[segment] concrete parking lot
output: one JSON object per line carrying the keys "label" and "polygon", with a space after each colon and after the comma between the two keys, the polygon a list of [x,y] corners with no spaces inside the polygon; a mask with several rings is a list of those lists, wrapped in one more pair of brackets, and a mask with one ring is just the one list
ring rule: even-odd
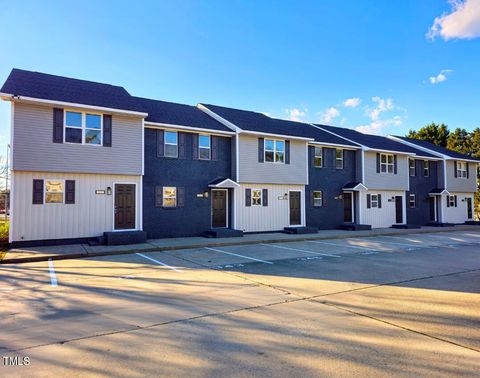
{"label": "concrete parking lot", "polygon": [[29,366],[7,366],[0,359],[0,376],[27,376],[93,375],[100,376],[327,376],[477,376],[480,371],[480,232],[473,231],[331,240],[318,240],[145,253],[0,266],[0,355],[10,357],[29,357]]}

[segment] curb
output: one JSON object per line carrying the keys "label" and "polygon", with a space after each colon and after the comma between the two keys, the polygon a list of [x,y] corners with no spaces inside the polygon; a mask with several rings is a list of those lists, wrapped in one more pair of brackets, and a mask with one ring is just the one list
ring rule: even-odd
{"label": "curb", "polygon": [[480,226],[460,225],[454,227],[438,227],[438,229],[404,229],[403,232],[397,231],[390,231],[367,234],[362,234],[363,231],[346,231],[342,234],[331,236],[308,236],[291,239],[265,239],[238,241],[230,241],[214,242],[206,244],[199,243],[195,244],[156,247],[152,245],[152,248],[134,248],[126,250],[115,250],[99,252],[89,252],[70,254],[48,255],[7,259],[0,260],[0,265],[4,264],[25,263],[52,260],[61,260],[116,255],[153,252],[170,251],[184,249],[195,249],[209,247],[236,246],[240,245],[267,244],[293,242],[298,242],[312,240],[334,240],[350,238],[360,238],[384,236],[391,236],[432,233],[438,233],[452,231],[473,231],[480,230]]}

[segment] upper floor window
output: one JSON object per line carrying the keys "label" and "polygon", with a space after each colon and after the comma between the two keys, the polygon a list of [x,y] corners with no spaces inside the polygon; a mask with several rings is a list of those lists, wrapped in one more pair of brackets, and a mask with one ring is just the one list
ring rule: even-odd
{"label": "upper floor window", "polygon": [[322,191],[313,191],[313,206],[316,207],[322,207],[323,205],[323,195]]}
{"label": "upper floor window", "polygon": [[264,144],[264,161],[267,162],[284,163],[285,155],[285,141],[283,140],[265,139]]}
{"label": "upper floor window", "polygon": [[457,177],[462,178],[467,178],[467,163],[463,161],[459,161],[455,164],[457,164]]}
{"label": "upper floor window", "polygon": [[70,143],[97,145],[102,145],[102,116],[98,114],[86,113],[69,111],[65,111],[65,142]]}
{"label": "upper floor window", "polygon": [[394,156],[391,154],[381,154],[380,157],[380,172],[383,173],[393,173],[394,171]]}
{"label": "upper floor window", "polygon": [[429,177],[430,175],[429,161],[425,160],[423,162],[423,171],[424,177]]}
{"label": "upper floor window", "polygon": [[211,137],[208,135],[199,135],[199,159],[204,160],[210,160],[211,158]]}
{"label": "upper floor window", "polygon": [[335,168],[338,169],[343,169],[343,158],[344,150],[342,149],[336,149],[335,152]]}
{"label": "upper floor window", "polygon": [[416,176],[416,171],[415,160],[413,159],[409,159],[409,175],[412,176]]}
{"label": "upper floor window", "polygon": [[164,155],[167,157],[178,157],[178,136],[177,132],[173,131],[165,131],[164,136]]}
{"label": "upper floor window", "polygon": [[253,189],[252,192],[252,206],[262,206],[262,190],[260,189]]}
{"label": "upper floor window", "polygon": [[314,147],[314,166],[318,168],[320,168],[323,166],[323,162],[322,147]]}
{"label": "upper floor window", "polygon": [[64,181],[62,180],[46,180],[45,183],[45,203],[63,203],[64,201]]}

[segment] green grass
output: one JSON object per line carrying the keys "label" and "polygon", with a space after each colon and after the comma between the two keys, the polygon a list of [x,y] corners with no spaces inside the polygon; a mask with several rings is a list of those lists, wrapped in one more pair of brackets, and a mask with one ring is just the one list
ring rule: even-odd
{"label": "green grass", "polygon": [[8,220],[6,221],[0,222],[0,242],[7,241],[8,241],[9,231],[9,222]]}

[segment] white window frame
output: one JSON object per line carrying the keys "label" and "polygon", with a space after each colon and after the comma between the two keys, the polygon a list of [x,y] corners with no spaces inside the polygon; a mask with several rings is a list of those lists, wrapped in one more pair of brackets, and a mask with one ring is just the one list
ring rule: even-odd
{"label": "white window frame", "polygon": [[448,198],[449,203],[449,207],[455,207],[455,195],[449,195]]}
{"label": "white window frame", "polygon": [[[211,140],[211,135],[205,134],[199,134],[198,141],[198,156],[199,160],[211,160],[211,144],[212,138]],[[200,144],[200,138],[202,137],[208,137],[209,142],[209,146],[207,147],[201,147]],[[208,150],[209,153],[208,158],[202,158],[201,155],[201,149]],[[178,143],[178,140],[177,141]]]}
{"label": "white window frame", "polygon": [[[380,156],[380,173],[387,174],[393,174],[394,172],[394,156],[393,154],[389,154],[381,153]],[[385,162],[383,162],[383,158],[385,158]],[[389,162],[389,158],[391,158],[391,162]]]}
{"label": "white window frame", "polygon": [[457,178],[462,178],[466,179],[467,177],[467,163],[463,161],[457,161]]}
{"label": "white window frame", "polygon": [[[251,192],[251,206],[262,206],[263,204],[263,190],[261,189],[252,189]],[[254,193],[257,192],[259,193],[259,196],[255,198],[257,198],[259,199],[259,203],[254,203]]]}
{"label": "white window frame", "polygon": [[[313,207],[323,207],[323,191],[319,190],[315,190],[314,192],[313,190]],[[319,198],[315,198],[315,194],[317,193],[320,193],[320,197]],[[319,203],[320,204],[316,204],[316,199]]]}
{"label": "white window frame", "polygon": [[373,208],[378,208],[378,202],[379,204],[378,198],[378,194],[372,194],[371,196],[370,203],[370,207]]}
{"label": "white window frame", "polygon": [[430,177],[430,167],[429,162],[428,160],[424,160],[423,163],[423,176],[426,177]]}
{"label": "white window frame", "polygon": [[[103,114],[98,112],[90,111],[82,111],[71,109],[64,109],[63,130],[63,142],[66,144],[81,145],[85,145],[99,147],[103,146]],[[81,143],[69,142],[66,139],[66,132],[67,128],[76,129],[82,129],[82,134]],[[75,126],[71,126],[67,125],[67,113],[77,113],[81,114],[82,123],[81,127]],[[100,144],[87,143],[85,142],[86,132],[87,130],[98,131],[100,132]],[[87,128],[86,123],[86,118],[87,114],[90,115],[95,115],[100,117],[100,129]]]}
{"label": "white window frame", "polygon": [[[264,140],[264,162],[268,163],[281,164],[285,164],[285,156],[286,152],[285,149],[286,145],[286,141],[282,139],[279,139],[267,138],[265,139]],[[277,143],[279,142],[283,143],[283,152],[282,150],[283,156],[283,160],[281,161],[277,161]],[[266,153],[269,152],[273,152],[273,161],[270,161],[272,162],[266,160]],[[273,150],[267,149],[266,147],[267,145],[267,141],[273,141]]]}
{"label": "white window frame", "polygon": [[[409,194],[409,207],[412,208],[416,208],[416,194]],[[413,206],[412,204],[413,202]]]}
{"label": "white window frame", "polygon": [[[177,206],[177,187],[166,186],[162,186],[162,207],[167,208],[176,208]],[[165,198],[172,199],[173,197],[174,201],[174,205],[173,206],[169,205],[165,205]],[[174,191],[174,196],[170,196],[168,197],[165,196],[165,190],[170,190],[173,189]]]}
{"label": "white window frame", "polygon": [[[409,176],[412,177],[416,176],[416,163],[415,159],[409,159]],[[412,175],[412,171],[413,169],[413,173]],[[413,167],[412,165],[413,162]]]}
{"label": "white window frame", "polygon": [[[339,169],[339,170],[344,168],[344,149],[335,149],[335,169]],[[337,153],[339,151],[341,151],[341,158],[338,158]],[[338,162],[341,161],[341,167],[339,167],[337,166],[337,162]]]}
{"label": "white window frame", "polygon": [[[174,130],[164,130],[164,157],[171,158],[178,158],[179,151],[178,142],[178,132]],[[166,133],[175,133],[176,137],[176,143],[169,143],[167,142]],[[167,149],[166,148],[167,145],[176,147],[176,152],[175,156],[171,156],[166,154]]]}
{"label": "white window frame", "polygon": [[[323,168],[323,149],[324,148],[315,146],[314,149],[314,167],[317,168]],[[318,158],[320,161],[320,165],[318,165],[317,166],[316,161]],[[319,156],[317,153],[319,150]]]}
{"label": "white window frame", "polygon": [[[54,205],[65,204],[65,180],[63,179],[54,179],[50,178],[48,179],[44,179],[44,191],[43,195],[44,199],[44,204],[50,205]],[[60,193],[58,192],[51,192],[47,191],[47,182],[49,181],[57,181],[62,183],[62,202],[47,202],[47,194],[50,193]]]}

